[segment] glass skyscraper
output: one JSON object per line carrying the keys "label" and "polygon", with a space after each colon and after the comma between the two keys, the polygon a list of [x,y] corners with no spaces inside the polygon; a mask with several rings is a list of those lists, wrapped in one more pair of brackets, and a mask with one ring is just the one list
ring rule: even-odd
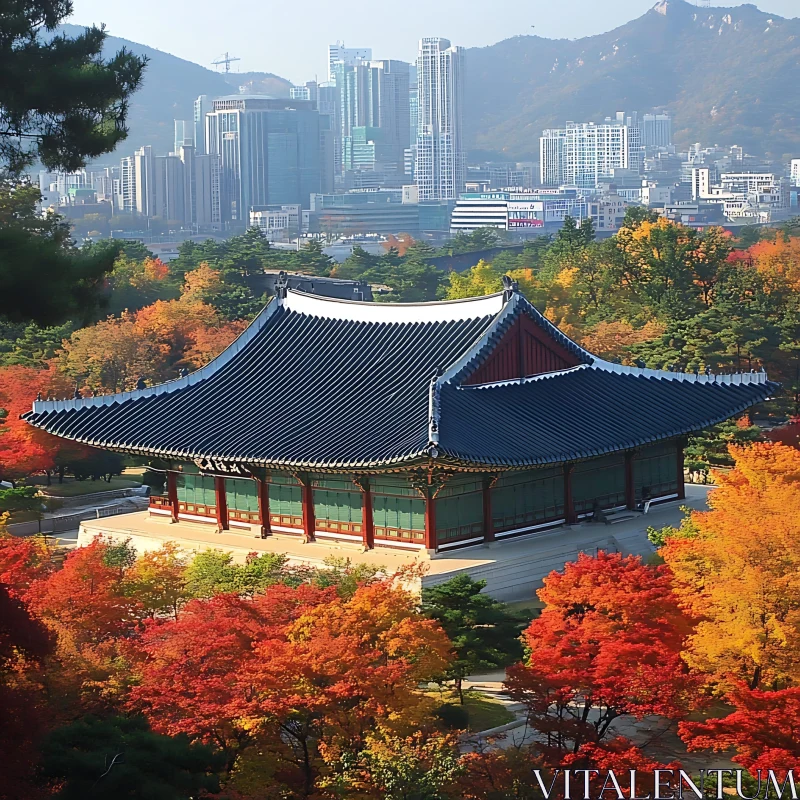
{"label": "glass skyscraper", "polygon": [[296,204],[309,208],[310,194],[320,192],[322,173],[319,114],[313,102],[253,96],[234,95],[217,99],[213,103],[213,110],[206,115],[206,139],[209,152],[220,156],[220,184],[222,216],[225,221],[247,225],[251,207],[284,204]]}

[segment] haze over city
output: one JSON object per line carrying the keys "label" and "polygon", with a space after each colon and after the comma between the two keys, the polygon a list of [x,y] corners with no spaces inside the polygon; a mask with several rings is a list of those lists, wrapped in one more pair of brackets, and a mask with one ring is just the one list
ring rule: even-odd
{"label": "haze over city", "polygon": [[[75,0],[73,24],[106,24],[110,34],[143,43],[206,66],[226,50],[242,60],[231,67],[235,71],[269,71],[298,82],[324,77],[325,63],[322,57],[326,45],[341,38],[350,47],[368,46],[385,58],[414,61],[418,40],[423,36],[443,36],[464,47],[482,47],[518,35],[534,35],[549,38],[579,38],[608,31],[646,12],[656,0],[614,0],[605,4],[592,0],[574,0],[566,5],[548,0],[495,0],[490,6],[478,0],[408,0],[401,5],[378,5],[371,7],[350,0],[332,5],[328,0],[309,0],[301,4],[230,0],[223,5],[211,0],[192,2],[190,14],[184,0],[138,0],[134,15],[129,4],[96,0]],[[798,15],[798,0],[757,0],[755,6],[764,11],[787,17]],[[723,7],[743,6],[741,0],[713,4]]]}

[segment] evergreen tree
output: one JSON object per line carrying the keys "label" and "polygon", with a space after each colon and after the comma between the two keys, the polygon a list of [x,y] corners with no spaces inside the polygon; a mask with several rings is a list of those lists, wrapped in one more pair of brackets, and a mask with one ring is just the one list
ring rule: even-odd
{"label": "evergreen tree", "polygon": [[464,700],[462,685],[464,678],[481,670],[492,670],[508,665],[521,657],[522,653],[519,637],[527,621],[520,615],[509,610],[507,606],[481,591],[486,587],[486,581],[475,581],[467,575],[459,575],[442,584],[422,590],[422,609],[426,615],[439,622],[453,644],[456,656],[446,674],[453,681],[462,704]]}
{"label": "evergreen tree", "polygon": [[82,167],[86,160],[112,151],[127,135],[125,124],[129,98],[141,82],[146,61],[123,49],[108,61],[100,55],[107,34],[94,26],[75,38],[53,33],[73,9],[70,0],[8,0],[0,12],[0,166],[4,182],[0,188],[0,313],[9,319],[54,324],[88,315],[97,299],[104,273],[111,268],[118,249],[107,246],[92,254],[83,254],[72,246],[67,228],[56,216],[42,220],[37,213],[38,191],[19,177],[37,158],[46,168],[71,171]]}
{"label": "evergreen tree", "polygon": [[140,798],[150,800],[180,800],[219,790],[218,772],[224,769],[224,758],[206,745],[192,744],[186,736],[172,737],[153,733],[143,718],[114,717],[109,719],[86,717],[53,732],[44,745],[43,773],[60,787],[54,796],[60,800],[106,800],[128,798]]}

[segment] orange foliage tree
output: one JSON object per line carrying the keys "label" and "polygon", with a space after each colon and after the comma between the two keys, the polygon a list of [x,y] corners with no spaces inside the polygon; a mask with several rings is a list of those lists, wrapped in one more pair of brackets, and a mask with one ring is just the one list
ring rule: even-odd
{"label": "orange foliage tree", "polygon": [[589,330],[582,336],[580,341],[583,347],[602,358],[609,360],[620,359],[621,363],[630,363],[628,349],[633,345],[653,339],[663,334],[665,329],[664,325],[652,319],[638,329],[628,322],[624,321],[602,321]]}
{"label": "orange foliage tree", "polygon": [[135,667],[138,684],[131,691],[131,707],[144,711],[155,729],[169,734],[182,733],[217,744],[233,757],[254,742],[272,766],[272,779],[296,788],[299,797],[311,796],[319,776],[346,754],[363,750],[367,736],[382,728],[410,733],[429,709],[430,701],[417,691],[418,682],[439,674],[446,664],[450,645],[437,623],[419,616],[413,596],[385,581],[361,587],[348,599],[339,598],[333,588],[273,586],[251,600],[228,595],[189,602],[174,622],[148,621],[142,641],[142,657]]}
{"label": "orange foliage tree", "polygon": [[124,580],[125,572],[132,560],[132,552],[124,545],[113,545],[98,538],[88,545],[72,551],[65,559],[63,568],[32,584],[25,598],[32,612],[53,634],[57,644],[53,657],[54,663],[48,670],[48,677],[54,688],[65,697],[85,695],[91,701],[91,688],[110,691],[104,684],[114,672],[119,658],[120,642],[130,637],[137,629],[146,613],[139,599],[126,594]]}
{"label": "orange foliage tree", "polygon": [[203,265],[187,275],[182,295],[178,300],[158,300],[134,313],[124,312],[118,317],[111,316],[93,326],[76,331],[65,344],[59,364],[63,372],[75,381],[84,382],[92,389],[116,392],[134,388],[141,376],[150,384],[173,378],[183,368],[197,368],[209,362],[234,340],[247,324],[243,321],[226,322],[213,306],[201,298],[215,291],[219,284],[219,273]]}
{"label": "orange foliage tree", "polygon": [[777,279],[788,284],[789,288],[796,292],[800,289],[800,237],[793,237],[780,233],[771,241],[766,239],[759,242],[743,252],[737,253],[738,260],[752,263],[753,267],[768,279]]}
{"label": "orange foliage tree", "polygon": [[699,619],[695,632],[689,639],[684,657],[691,666],[705,673],[722,690],[741,680],[752,688],[800,685],[800,663],[795,655],[800,649],[800,451],[776,443],[757,443],[748,448],[730,447],[736,469],[715,475],[718,486],[709,496],[710,512],[694,512],[681,531],[668,535],[661,554],[674,575],[675,590],[684,608]]}

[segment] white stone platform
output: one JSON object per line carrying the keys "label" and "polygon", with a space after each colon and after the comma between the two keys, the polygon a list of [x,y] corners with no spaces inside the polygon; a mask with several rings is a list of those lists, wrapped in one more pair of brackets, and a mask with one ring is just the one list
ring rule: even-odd
{"label": "white stone platform", "polygon": [[674,501],[652,507],[649,513],[612,525],[585,522],[577,525],[550,529],[514,539],[509,539],[430,556],[424,551],[405,551],[383,548],[365,551],[360,546],[342,542],[324,542],[303,543],[295,537],[272,536],[266,539],[257,538],[251,531],[217,533],[213,526],[182,521],[174,524],[163,518],[152,516],[147,511],[82,522],[77,545],[85,545],[99,534],[117,540],[130,539],[133,546],[141,552],[159,548],[164,542],[172,541],[188,554],[214,548],[230,552],[236,561],[243,561],[249,553],[281,553],[288,557],[290,563],[321,566],[328,557],[348,558],[355,563],[366,563],[382,567],[391,572],[416,562],[424,565],[425,573],[421,584],[428,586],[443,582],[464,570],[474,578],[487,580],[487,592],[504,601],[529,600],[548,573],[575,559],[580,552],[594,554],[599,550],[649,556],[654,552],[646,536],[647,528],[679,524],[682,517],[680,507],[705,508],[709,487],[686,485],[686,500]]}

